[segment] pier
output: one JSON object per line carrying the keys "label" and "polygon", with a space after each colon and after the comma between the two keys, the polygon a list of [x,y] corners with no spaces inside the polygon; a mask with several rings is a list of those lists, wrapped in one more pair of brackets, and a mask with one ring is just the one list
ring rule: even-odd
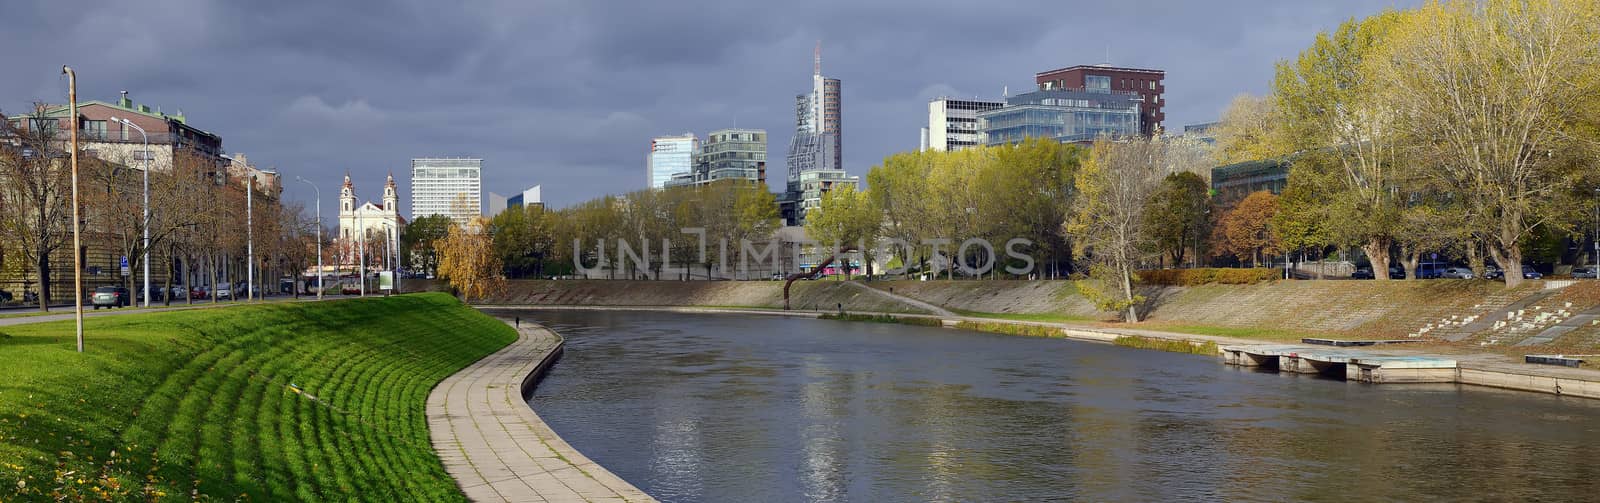
{"label": "pier", "polygon": [[1453,383],[1458,381],[1458,365],[1457,360],[1430,356],[1404,355],[1388,355],[1367,351],[1345,350],[1330,346],[1294,344],[1264,344],[1260,345],[1232,345],[1219,348],[1220,357],[1225,364],[1273,369],[1280,372],[1321,375],[1355,381],[1379,384],[1388,383]]}

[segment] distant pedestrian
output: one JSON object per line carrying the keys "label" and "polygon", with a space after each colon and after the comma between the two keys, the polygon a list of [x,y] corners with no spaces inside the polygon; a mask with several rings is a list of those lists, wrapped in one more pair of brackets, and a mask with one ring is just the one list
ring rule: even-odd
{"label": "distant pedestrian", "polygon": [[515,318],[514,316],[515,322],[515,326],[520,329],[520,316],[516,316]]}

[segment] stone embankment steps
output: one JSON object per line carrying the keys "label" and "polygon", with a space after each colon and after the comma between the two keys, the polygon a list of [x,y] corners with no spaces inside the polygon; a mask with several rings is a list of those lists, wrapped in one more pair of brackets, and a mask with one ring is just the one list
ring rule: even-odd
{"label": "stone embankment steps", "polygon": [[1529,294],[1519,293],[1497,293],[1486,298],[1482,305],[1489,309],[1480,313],[1462,313],[1467,316],[1476,315],[1474,321],[1461,325],[1450,327],[1437,333],[1443,334],[1441,338],[1453,342],[1459,342],[1492,328],[1496,322],[1507,319],[1507,314],[1524,309],[1555,294],[1553,290],[1539,290]]}
{"label": "stone embankment steps", "polygon": [[562,352],[563,341],[556,333],[532,323],[523,323],[516,342],[445,379],[431,392],[426,406],[431,439],[449,474],[456,479],[466,496],[473,501],[536,502],[645,502],[656,500],[592,461],[566,443],[537,416],[524,399],[525,393]]}

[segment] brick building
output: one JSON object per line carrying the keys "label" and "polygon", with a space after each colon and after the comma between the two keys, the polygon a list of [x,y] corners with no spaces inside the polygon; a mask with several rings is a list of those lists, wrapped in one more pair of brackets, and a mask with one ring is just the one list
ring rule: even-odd
{"label": "brick building", "polygon": [[1107,65],[1080,65],[1036,73],[1036,83],[1041,91],[1059,90],[1070,91],[1137,93],[1142,100],[1140,107],[1140,133],[1147,136],[1154,134],[1161,129],[1164,118],[1164,71],[1158,70],[1114,67]]}

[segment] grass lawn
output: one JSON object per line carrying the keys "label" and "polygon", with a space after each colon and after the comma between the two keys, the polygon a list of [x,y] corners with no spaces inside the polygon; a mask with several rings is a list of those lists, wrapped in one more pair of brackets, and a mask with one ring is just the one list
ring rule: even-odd
{"label": "grass lawn", "polygon": [[327,302],[263,304],[86,319],[86,354],[75,354],[72,321],[0,327],[0,475],[0,500],[290,500],[459,501],[464,498],[431,447],[424,406],[431,388],[447,376],[516,339],[513,328],[462,305],[444,293]]}
{"label": "grass lawn", "polygon": [[1050,313],[998,313],[952,309],[948,309],[952,312],[962,316],[987,318],[1018,321],[1047,322],[1059,322],[1063,323],[1078,322],[1094,322],[1102,320],[1092,317]]}

